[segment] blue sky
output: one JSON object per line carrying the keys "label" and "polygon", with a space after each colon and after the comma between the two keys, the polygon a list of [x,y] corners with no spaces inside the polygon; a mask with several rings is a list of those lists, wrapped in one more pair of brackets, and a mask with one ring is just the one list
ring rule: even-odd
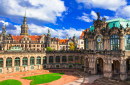
{"label": "blue sky", "polygon": [[65,38],[67,33],[70,36],[68,37],[73,37],[74,33],[79,39],[80,34],[81,36],[82,31],[88,28],[93,25],[93,20],[97,19],[97,17],[96,13],[99,12],[100,12],[101,20],[103,16],[104,17],[108,20],[118,18],[130,19],[130,1],[128,0],[0,0],[0,32],[4,23],[6,25],[7,33],[9,33],[15,35],[20,35],[21,30],[20,26],[21,26],[23,21],[23,17],[25,14],[25,6],[26,8],[27,23],[29,27],[29,34],[33,35],[38,34],[36,35],[47,34],[48,28],[49,30],[50,28],[52,37],[56,37]]}

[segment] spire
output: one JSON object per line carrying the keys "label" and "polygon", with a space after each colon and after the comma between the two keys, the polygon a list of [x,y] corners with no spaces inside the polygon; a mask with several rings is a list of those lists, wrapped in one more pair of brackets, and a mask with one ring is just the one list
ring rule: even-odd
{"label": "spire", "polygon": [[26,17],[26,6],[25,9],[25,16],[23,17]]}
{"label": "spire", "polygon": [[50,29],[48,27],[48,34],[50,34]]}
{"label": "spire", "polygon": [[5,36],[7,33],[6,34],[6,29],[5,24],[3,24],[2,31],[2,32]]}

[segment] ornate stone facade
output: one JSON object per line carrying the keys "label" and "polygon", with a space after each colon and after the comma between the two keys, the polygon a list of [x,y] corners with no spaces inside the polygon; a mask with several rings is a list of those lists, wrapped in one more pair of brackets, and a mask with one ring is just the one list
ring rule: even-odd
{"label": "ornate stone facade", "polygon": [[[130,50],[129,51],[129,46],[128,46],[130,42],[129,43],[129,38],[124,38],[130,35],[128,24],[130,22],[127,20],[121,19],[121,18],[109,21],[103,21],[99,19],[99,12],[98,15],[98,19],[94,21],[93,26],[94,24],[93,28],[90,28],[88,32],[84,32],[84,34],[85,40],[84,38],[85,48],[86,48],[84,52],[84,53],[88,55],[84,57],[86,58],[84,59],[88,59],[89,65],[89,70],[90,70],[92,74],[96,74],[102,72],[104,77],[106,77],[111,78],[116,76],[114,75],[120,75],[120,79],[123,80],[127,79],[127,75],[130,74],[130,55],[128,54]],[[124,24],[127,25],[127,26],[124,26]],[[123,26],[122,24],[123,21]]]}

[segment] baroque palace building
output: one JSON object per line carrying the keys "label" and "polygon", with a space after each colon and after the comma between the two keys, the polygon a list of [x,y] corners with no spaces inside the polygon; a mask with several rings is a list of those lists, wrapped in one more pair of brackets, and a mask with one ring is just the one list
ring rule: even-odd
{"label": "baroque palace building", "polygon": [[[130,21],[125,19],[120,18],[107,21],[103,20],[100,20],[100,16],[97,12],[98,18],[98,19],[93,22],[93,26],[92,26],[84,31],[84,38],[82,35],[82,39],[84,39],[84,50],[79,51],[81,50],[69,51],[70,50],[62,51],[57,51],[59,46],[61,46],[60,50],[61,49],[66,49],[67,46],[69,42],[73,42],[76,44],[77,39],[75,35],[72,40],[67,38],[68,39],[51,38],[51,35],[49,30],[47,36],[45,35],[38,36],[36,35],[32,36],[28,35],[28,27],[26,17],[24,17],[23,24],[21,27],[21,32],[20,36],[7,35],[6,30],[4,25],[2,29],[0,48],[0,73],[8,73],[20,71],[20,72],[32,70],[46,69],[59,68],[80,69],[84,69],[85,72],[91,72],[91,74],[97,74],[102,71],[103,76],[109,78],[119,77],[121,80],[125,80],[129,77],[130,71],[130,51],[129,53],[130,47],[130,29],[129,24],[130,26]],[[53,46],[54,51],[53,52],[49,52],[44,50],[41,50],[49,46]]]}

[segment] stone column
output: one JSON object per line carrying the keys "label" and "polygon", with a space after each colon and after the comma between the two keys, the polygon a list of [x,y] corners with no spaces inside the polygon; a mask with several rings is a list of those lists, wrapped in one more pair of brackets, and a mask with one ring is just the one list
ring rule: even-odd
{"label": "stone column", "polygon": [[84,71],[88,71],[87,70],[86,66],[87,68],[86,61],[86,57],[84,60],[84,68],[85,66]]}
{"label": "stone column", "polygon": [[27,63],[28,66],[28,70],[30,70],[30,56],[28,56],[28,65]]}
{"label": "stone column", "polygon": [[103,71],[104,74],[104,77],[111,78],[112,78],[112,62],[110,58],[109,58],[105,61],[105,65],[103,65],[104,69],[104,73]]}
{"label": "stone column", "polygon": [[75,64],[75,56],[73,56],[73,64]]}
{"label": "stone column", "polygon": [[24,71],[23,70],[22,63],[22,59],[24,58],[20,57],[20,72]]}
{"label": "stone column", "polygon": [[81,60],[81,55],[79,58],[80,62],[79,63],[80,65],[82,61]]}
{"label": "stone column", "polygon": [[54,54],[53,58],[53,62],[55,65],[56,61],[56,56]]}
{"label": "stone column", "polygon": [[68,57],[70,56],[66,56],[67,58],[67,64],[69,64],[69,60]]}
{"label": "stone column", "polygon": [[15,58],[12,58],[12,72],[16,71],[15,70],[14,64],[15,62]]}
{"label": "stone column", "polygon": [[34,56],[34,64],[36,67],[37,60],[37,56]]}
{"label": "stone column", "polygon": [[62,62],[62,56],[60,56],[60,65]]}
{"label": "stone column", "polygon": [[41,56],[41,64],[40,69],[43,69],[43,56]]}
{"label": "stone column", "polygon": [[3,58],[3,73],[6,73],[7,72],[6,65],[6,58]]}
{"label": "stone column", "polygon": [[124,41],[125,43],[124,39],[124,36],[120,36],[120,49],[125,50]]}
{"label": "stone column", "polygon": [[47,64],[49,64],[49,56],[45,56],[47,57]]}
{"label": "stone column", "polygon": [[122,80],[126,80],[127,78],[126,65],[126,60],[124,59],[125,60],[121,60],[120,65],[120,79]]}

